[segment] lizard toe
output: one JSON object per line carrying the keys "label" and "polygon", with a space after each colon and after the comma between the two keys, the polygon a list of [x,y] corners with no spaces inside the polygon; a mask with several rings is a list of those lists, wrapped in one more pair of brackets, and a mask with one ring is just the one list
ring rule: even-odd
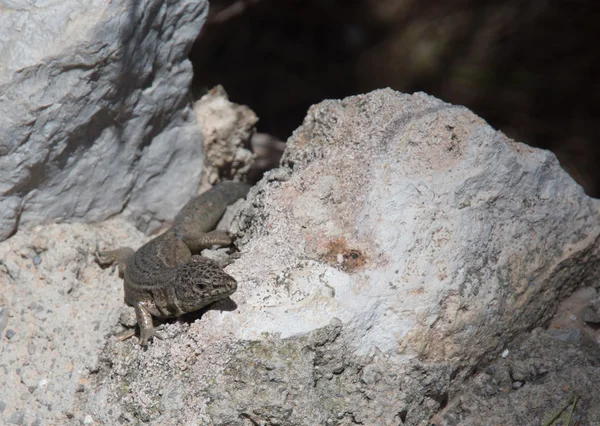
{"label": "lizard toe", "polygon": [[165,336],[154,328],[150,329],[144,329],[140,330],[140,345],[146,347],[147,347],[149,342],[156,338],[157,339],[161,340],[165,339]]}

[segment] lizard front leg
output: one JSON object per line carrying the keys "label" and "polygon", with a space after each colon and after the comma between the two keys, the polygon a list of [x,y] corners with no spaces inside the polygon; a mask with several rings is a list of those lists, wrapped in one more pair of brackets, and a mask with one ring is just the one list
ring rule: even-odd
{"label": "lizard front leg", "polygon": [[123,278],[127,262],[134,254],[134,250],[128,247],[123,247],[115,250],[103,251],[97,250],[95,257],[96,261],[100,266],[104,267],[117,264],[119,271],[119,276]]}
{"label": "lizard front leg", "polygon": [[147,346],[148,342],[155,337],[161,338],[161,336],[157,334],[153,324],[152,316],[146,306],[144,302],[137,302],[134,306],[136,316],[138,324],[140,328],[140,345]]}

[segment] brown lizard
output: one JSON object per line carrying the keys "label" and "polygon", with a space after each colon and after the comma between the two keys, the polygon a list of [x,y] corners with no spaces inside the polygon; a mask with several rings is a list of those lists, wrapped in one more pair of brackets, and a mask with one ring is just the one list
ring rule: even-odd
{"label": "brown lizard", "polygon": [[209,231],[215,227],[228,205],[247,194],[250,186],[242,183],[222,182],[206,192],[190,200],[177,215],[171,228],[161,235],[153,239],[134,252],[131,248],[125,247],[110,251],[98,253],[98,262],[103,265],[117,263],[124,282],[125,303],[134,307],[140,330],[140,344],[146,346],[149,340],[157,335],[153,326],[152,316],[163,318],[175,317],[198,310],[211,303],[229,296],[237,290],[237,284],[235,279],[223,271],[222,267],[216,262],[196,254],[202,249],[217,245],[221,246],[230,245],[232,241],[228,234],[222,231]]}

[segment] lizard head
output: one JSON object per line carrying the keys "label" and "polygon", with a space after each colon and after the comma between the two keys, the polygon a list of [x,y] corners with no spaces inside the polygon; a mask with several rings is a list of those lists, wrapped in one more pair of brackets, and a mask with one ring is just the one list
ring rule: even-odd
{"label": "lizard head", "polygon": [[227,274],[222,269],[217,263],[205,258],[198,256],[193,256],[191,260],[177,268],[177,278],[174,286],[180,309],[184,312],[192,312],[200,309],[205,306],[216,301],[226,298],[235,292],[237,288],[237,283],[234,278]]}

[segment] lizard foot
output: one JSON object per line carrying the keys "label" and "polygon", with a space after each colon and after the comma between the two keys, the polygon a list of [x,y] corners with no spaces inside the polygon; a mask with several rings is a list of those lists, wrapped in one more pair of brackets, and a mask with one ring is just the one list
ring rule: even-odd
{"label": "lizard foot", "polygon": [[112,266],[117,261],[117,257],[115,251],[104,251],[97,249],[94,256],[96,263],[102,267]]}
{"label": "lizard foot", "polygon": [[162,340],[165,338],[161,333],[156,330],[156,328],[143,328],[145,329],[140,329],[140,345],[144,347],[147,347],[149,342],[155,338]]}
{"label": "lizard foot", "polygon": [[124,247],[114,250],[105,251],[97,249],[95,255],[95,259],[97,264],[103,268],[111,266],[114,268],[118,266],[119,270],[119,276],[123,277],[127,261],[135,253],[132,249],[127,247]]}

